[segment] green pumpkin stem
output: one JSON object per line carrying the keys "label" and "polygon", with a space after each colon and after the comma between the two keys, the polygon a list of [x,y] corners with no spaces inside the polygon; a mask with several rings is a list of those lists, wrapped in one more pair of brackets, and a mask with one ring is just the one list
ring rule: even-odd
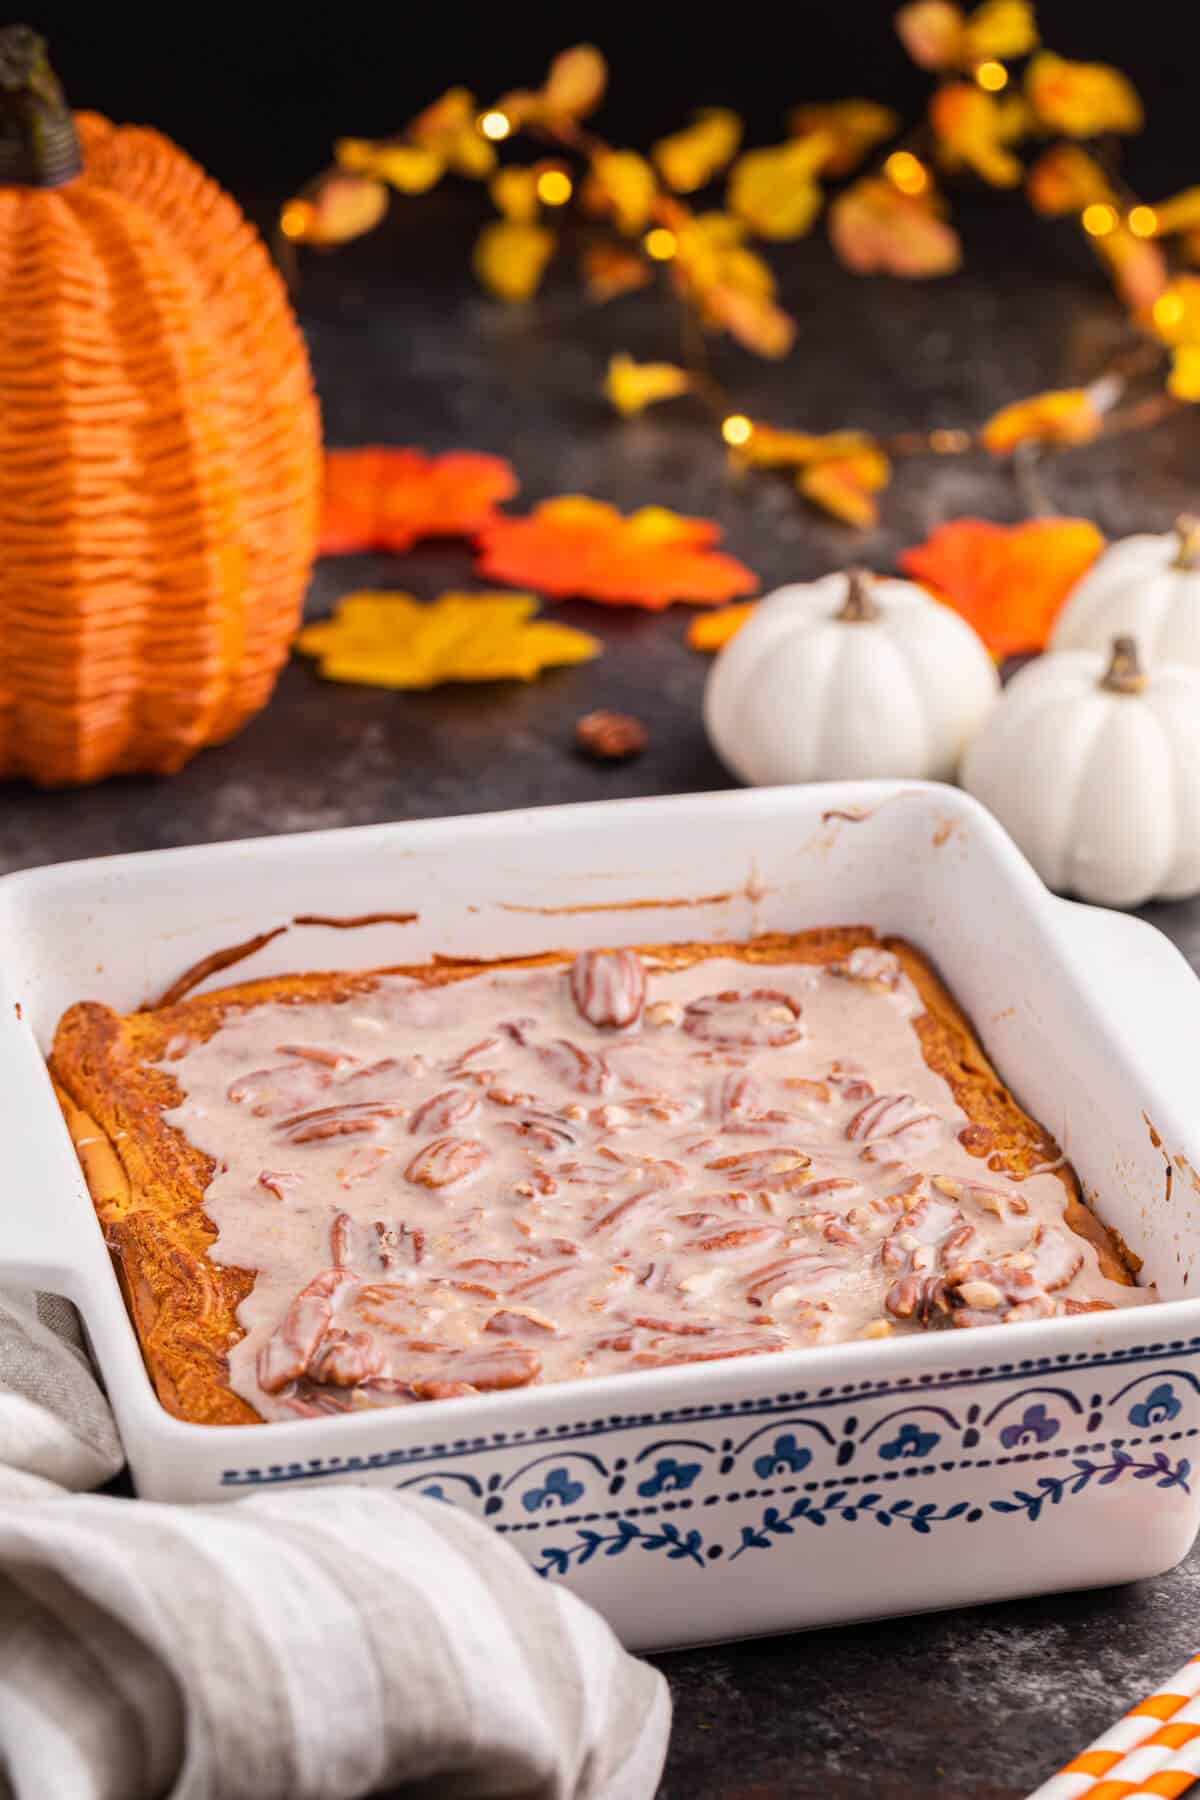
{"label": "green pumpkin stem", "polygon": [[63,185],[81,173],[82,161],[74,119],[48,60],[44,40],[26,25],[0,28],[0,187],[50,188]]}
{"label": "green pumpkin stem", "polygon": [[1200,570],[1200,517],[1185,513],[1176,520],[1174,529],[1177,537],[1177,547],[1171,566],[1179,571],[1192,572]]}
{"label": "green pumpkin stem", "polygon": [[1147,682],[1147,677],[1141,665],[1136,639],[1131,636],[1119,636],[1113,639],[1109,665],[1099,685],[1104,691],[1135,696],[1144,692]]}
{"label": "green pumpkin stem", "polygon": [[872,577],[868,570],[860,568],[852,568],[846,572],[847,589],[842,606],[834,616],[837,621],[847,623],[872,622],[879,618],[880,611],[871,591]]}

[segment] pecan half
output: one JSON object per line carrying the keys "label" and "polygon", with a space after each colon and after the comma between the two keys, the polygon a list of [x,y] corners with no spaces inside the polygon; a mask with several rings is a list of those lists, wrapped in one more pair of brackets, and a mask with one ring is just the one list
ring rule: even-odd
{"label": "pecan half", "polygon": [[642,1011],[646,994],[646,972],[640,957],[632,949],[584,950],[575,957],[570,973],[571,993],[577,1009],[586,1022],[599,1029],[626,1029],[636,1023]]}
{"label": "pecan half", "polygon": [[437,1139],[422,1147],[412,1159],[405,1171],[407,1180],[432,1189],[440,1189],[461,1184],[475,1176],[490,1158],[485,1144],[476,1139],[449,1136]]}
{"label": "pecan half", "polygon": [[424,1131],[445,1132],[452,1126],[462,1124],[480,1109],[479,1096],[464,1089],[452,1087],[432,1096],[420,1105],[413,1114],[408,1130],[414,1134]]}
{"label": "pecan half", "polygon": [[649,734],[644,724],[632,715],[598,709],[583,716],[576,723],[576,742],[580,749],[597,760],[606,761],[628,760],[642,753],[648,744]]}
{"label": "pecan half", "polygon": [[748,991],[727,990],[691,1001],[685,1009],[683,1027],[689,1034],[716,1047],[729,1048],[742,1046],[777,1047],[797,1042],[802,1036],[799,1004],[782,991],[762,988]]}

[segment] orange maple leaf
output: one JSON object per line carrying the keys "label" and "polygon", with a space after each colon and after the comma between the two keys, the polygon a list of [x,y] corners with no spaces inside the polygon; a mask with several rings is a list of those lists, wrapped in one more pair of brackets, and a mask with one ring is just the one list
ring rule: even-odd
{"label": "orange maple leaf", "polygon": [[1008,455],[1025,442],[1037,442],[1061,446],[1085,444],[1094,439],[1103,429],[1103,414],[1086,388],[1045,391],[1007,405],[989,417],[979,434],[984,447],[994,456]]}
{"label": "orange maple leaf", "polygon": [[716,653],[735,636],[757,609],[759,601],[743,601],[696,616],[689,624],[686,635],[688,644],[693,648],[706,653]]}
{"label": "orange maple leaf", "polygon": [[472,536],[493,517],[495,504],[514,495],[519,485],[512,467],[502,458],[474,452],[453,452],[431,457],[413,449],[371,446],[360,449],[328,451],[325,458],[324,497],[319,554],[330,555],[377,549],[403,552],[419,539],[432,536]]}
{"label": "orange maple leaf", "polygon": [[579,596],[613,604],[628,603],[658,611],[678,599],[714,605],[755,590],[759,580],[736,559],[713,548],[721,535],[720,527],[706,520],[683,517],[660,507],[645,507],[627,517],[610,505],[583,496],[565,496],[541,503],[527,518],[496,516],[478,532],[479,572],[494,580],[528,587],[555,597]]}
{"label": "orange maple leaf", "polygon": [[1106,540],[1093,522],[1053,516],[1010,527],[968,517],[936,528],[925,543],[903,551],[898,559],[900,568],[926,585],[935,597],[959,613],[974,627],[998,661],[1006,656],[1044,649],[1055,619],[1070,590],[1092,564]]}

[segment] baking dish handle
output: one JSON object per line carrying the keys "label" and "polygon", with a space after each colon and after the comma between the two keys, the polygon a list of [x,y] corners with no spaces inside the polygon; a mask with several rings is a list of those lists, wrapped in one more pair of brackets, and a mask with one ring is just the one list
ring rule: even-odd
{"label": "baking dish handle", "polygon": [[1059,899],[1062,916],[1060,953],[1074,968],[1082,986],[1092,991],[1102,981],[1108,1008],[1122,1020],[1121,1047],[1139,1061],[1154,1062],[1157,1087],[1174,1072],[1176,1082],[1175,1098],[1183,1107],[1185,1120],[1194,1110],[1194,1066],[1200,1038],[1200,983],[1184,955],[1164,933],[1147,921],[1126,914]]}
{"label": "baking dish handle", "polygon": [[[40,1288],[75,1299],[85,1279],[85,1264],[94,1258],[107,1262],[99,1226],[89,1201],[81,1204],[82,1173],[40,1052],[26,1044],[13,1046],[0,1087],[0,1144],[6,1145],[3,1198],[0,1202],[0,1285]],[[16,1029],[33,1041],[27,1027],[17,1023]]]}

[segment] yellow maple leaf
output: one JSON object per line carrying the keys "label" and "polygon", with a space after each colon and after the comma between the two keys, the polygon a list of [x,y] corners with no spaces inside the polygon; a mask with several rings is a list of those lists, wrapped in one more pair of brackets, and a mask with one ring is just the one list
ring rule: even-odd
{"label": "yellow maple leaf", "polygon": [[621,245],[587,245],[580,254],[580,267],[589,292],[596,300],[605,301],[647,285],[652,278],[644,259],[633,250]]}
{"label": "yellow maple leaf", "polygon": [[1150,311],[1150,324],[1156,336],[1164,343],[1172,347],[1200,345],[1200,276],[1182,275],[1170,282],[1155,300]]}
{"label": "yellow maple leaf", "polygon": [[749,601],[737,603],[698,615],[689,623],[686,634],[688,645],[705,653],[715,653],[731,640],[757,609],[759,602]]}
{"label": "yellow maple leaf", "polygon": [[980,434],[983,445],[994,456],[1008,455],[1024,442],[1066,445],[1087,443],[1096,437],[1103,428],[1103,417],[1086,388],[1042,392],[999,409],[984,423]]}
{"label": "yellow maple leaf", "polygon": [[840,459],[853,456],[871,447],[871,441],[863,432],[841,431],[824,434],[813,434],[790,429],[780,429],[764,423],[755,422],[747,441],[731,450],[731,457],[735,462],[763,468],[802,467],[823,459]]}
{"label": "yellow maple leaf", "polygon": [[1155,234],[1161,236],[1194,231],[1200,227],[1200,186],[1193,186],[1168,199],[1153,205],[1152,210],[1155,220]]}
{"label": "yellow maple leaf", "polygon": [[1033,58],[1026,72],[1025,87],[1027,99],[1042,124],[1067,136],[1085,138],[1104,132],[1131,133],[1140,130],[1143,122],[1142,104],[1134,87],[1120,71],[1106,64],[1069,61],[1045,50]]}
{"label": "yellow maple leaf", "polygon": [[595,46],[584,44],[567,49],[553,59],[542,87],[536,90],[520,89],[504,94],[495,106],[513,125],[546,124],[583,119],[598,106],[607,86],[608,70],[605,58]]}
{"label": "yellow maple leaf", "polygon": [[450,89],[411,122],[405,135],[413,144],[423,147],[439,156],[446,167],[466,176],[481,179],[491,174],[496,166],[496,149],[479,131],[477,105],[474,95],[464,87],[458,86]]}
{"label": "yellow maple leaf", "polygon": [[425,192],[432,188],[442,176],[446,165],[440,153],[430,148],[397,140],[383,141],[343,138],[335,143],[335,158],[339,166],[348,171],[372,176],[405,193],[416,194]]}
{"label": "yellow maple leaf", "polygon": [[538,193],[538,172],[536,168],[525,166],[509,166],[499,170],[489,182],[489,192],[498,210],[505,219],[522,224],[532,224],[538,220],[540,212]]}
{"label": "yellow maple leaf", "polygon": [[961,8],[950,0],[914,0],[897,11],[894,20],[895,28],[905,49],[914,62],[926,70],[938,72],[960,66],[963,54],[965,20]]}
{"label": "yellow maple leaf", "polygon": [[1200,345],[1188,344],[1175,349],[1172,356],[1172,364],[1167,383],[1169,392],[1177,398],[1190,402],[1200,401]]}
{"label": "yellow maple leaf", "polygon": [[359,591],[341,599],[332,618],[304,627],[296,641],[296,649],[319,660],[320,672],[326,679],[398,689],[427,689],[448,681],[531,680],[546,667],[584,662],[601,654],[602,644],[589,635],[556,622],[533,618],[539,602],[529,594],[447,592],[428,605],[400,592]]}
{"label": "yellow maple leaf", "polygon": [[484,226],[476,240],[472,260],[478,279],[497,297],[512,302],[526,301],[536,292],[547,264],[554,251],[556,239],[553,233],[539,224],[503,218]]}
{"label": "yellow maple leaf", "polygon": [[1112,189],[1105,171],[1088,153],[1073,144],[1059,144],[1046,151],[1029,169],[1026,184],[1026,191],[1033,209],[1044,216],[1055,217],[1082,212],[1086,206],[1097,203],[1114,204]]}
{"label": "yellow maple leaf", "polygon": [[1005,147],[1010,131],[1009,120],[994,98],[972,82],[951,82],[939,88],[930,100],[929,117],[938,138],[940,158],[947,167],[967,166],[992,185],[1000,187],[1013,186],[1021,180],[1023,172],[1021,161]]}
{"label": "yellow maple leaf", "polygon": [[789,129],[795,137],[803,138],[819,133],[829,138],[831,147],[822,166],[822,173],[839,177],[850,172],[874,146],[888,138],[898,129],[900,118],[892,109],[868,99],[852,98],[839,101],[806,104],[793,109],[788,119]]}
{"label": "yellow maple leaf", "polygon": [[667,362],[639,363],[625,353],[617,353],[610,358],[604,386],[606,395],[617,412],[626,417],[634,416],[653,404],[689,392],[694,380],[687,370]]}
{"label": "yellow maple leaf", "polygon": [[935,277],[955,271],[961,263],[961,244],[956,232],[938,213],[930,193],[906,195],[887,179],[868,175],[859,179],[836,197],[829,211],[829,233],[835,250],[843,264],[861,274],[884,273],[908,279]]}
{"label": "yellow maple leaf", "polygon": [[590,172],[581,197],[588,211],[611,216],[620,232],[631,235],[640,232],[648,223],[653,211],[658,191],[657,177],[650,163],[637,152],[604,150],[592,158]]}
{"label": "yellow maple leaf", "polygon": [[1034,11],[1028,0],[982,0],[964,24],[964,52],[967,63],[989,60],[1004,61],[1026,55],[1037,47],[1039,40]]}
{"label": "yellow maple leaf", "polygon": [[1115,288],[1126,306],[1136,314],[1146,313],[1168,285],[1169,273],[1161,248],[1152,240],[1135,235],[1124,222],[1102,236],[1088,239],[1099,257],[1107,266]]}
{"label": "yellow maple leaf", "polygon": [[380,222],[388,207],[387,187],[376,178],[347,172],[333,172],[312,183],[304,194],[287,202],[280,213],[280,230],[289,241],[321,248],[330,248],[350,241],[370,231]]}
{"label": "yellow maple leaf", "polygon": [[835,147],[831,135],[820,132],[775,147],[747,152],[733,165],[726,194],[729,210],[762,238],[773,240],[794,239],[807,233],[818,213],[824,196],[814,177]]}
{"label": "yellow maple leaf", "polygon": [[743,132],[742,121],[735,112],[723,107],[698,110],[688,126],[659,140],[652,146],[651,155],[663,179],[676,193],[692,193],[707,185],[729,162],[738,150]]}
{"label": "yellow maple leaf", "polygon": [[874,525],[878,519],[878,509],[874,495],[888,485],[891,474],[890,460],[878,447],[868,446],[849,455],[822,457],[797,472],[796,485],[801,494],[843,522],[862,528]]}
{"label": "yellow maple leaf", "polygon": [[767,263],[743,243],[747,228],[740,220],[716,211],[694,216],[680,228],[672,271],[676,288],[698,305],[703,321],[712,328],[725,330],[745,347],[772,360],[786,355],[794,341],[795,323],[774,301],[775,279]]}

